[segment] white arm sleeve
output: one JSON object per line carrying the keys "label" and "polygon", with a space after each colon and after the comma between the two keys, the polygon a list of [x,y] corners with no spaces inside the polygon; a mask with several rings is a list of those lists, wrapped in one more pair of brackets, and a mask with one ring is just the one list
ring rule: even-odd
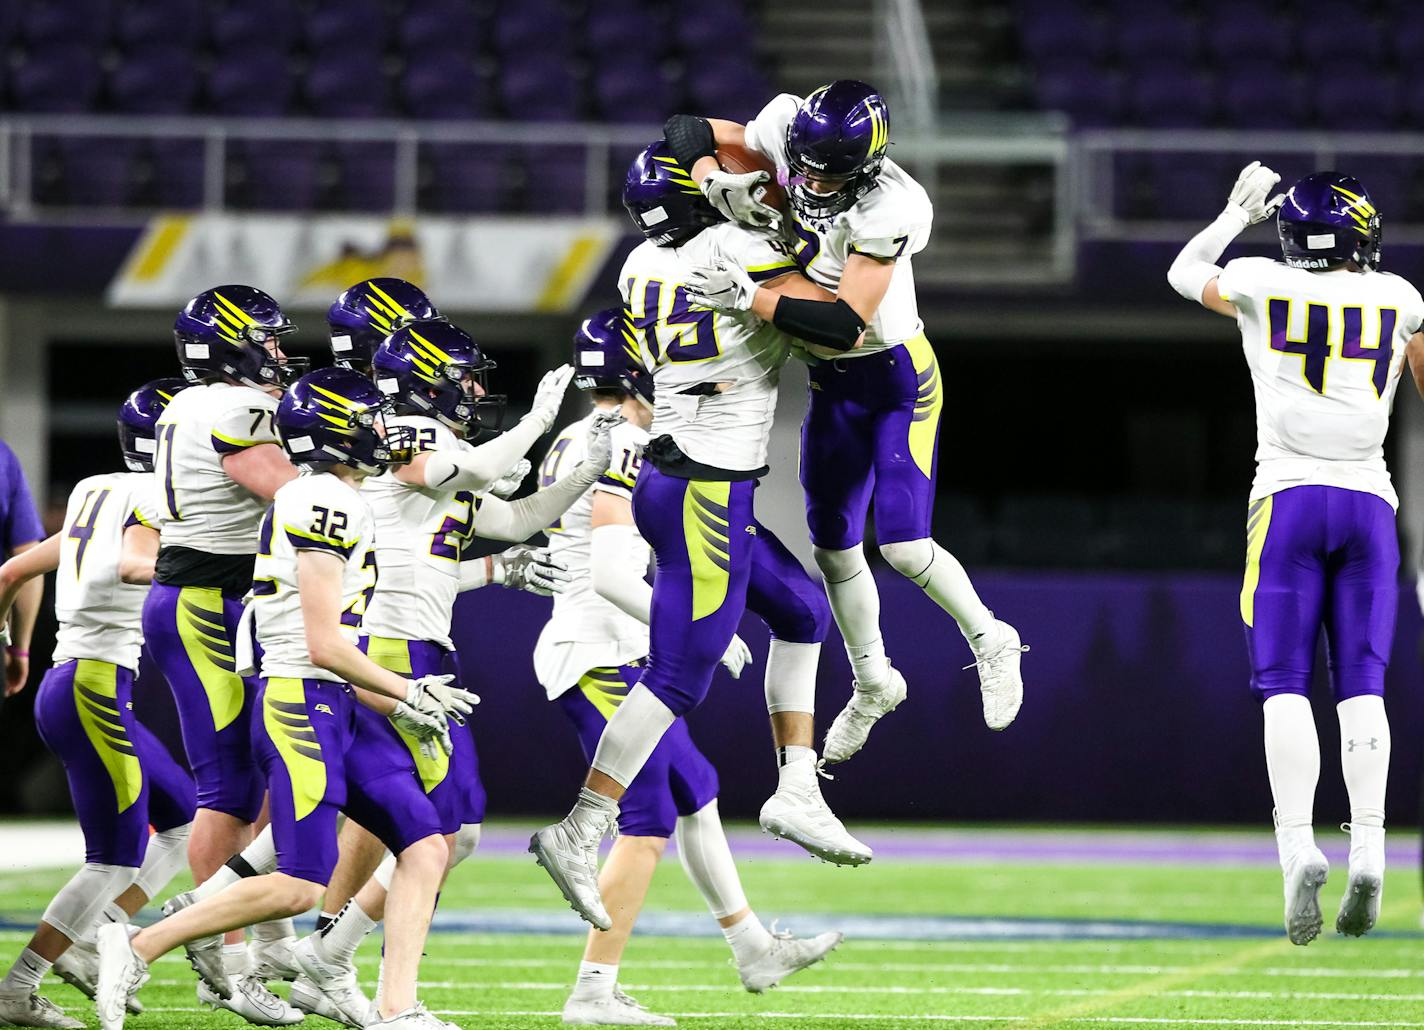
{"label": "white arm sleeve", "polygon": [[487,556],[471,560],[463,560],[459,563],[458,576],[458,591],[463,592],[469,590],[481,588],[495,582],[494,565],[494,556]]}
{"label": "white arm sleeve", "polygon": [[514,428],[486,443],[470,448],[447,448],[431,452],[424,469],[425,487],[433,489],[484,492],[511,469],[547,429],[543,419],[526,416]]}
{"label": "white arm sleeve", "polygon": [[1248,215],[1238,206],[1230,203],[1213,222],[1195,236],[1183,247],[1170,267],[1167,276],[1169,284],[1183,297],[1200,304],[1205,287],[1221,274],[1222,269],[1216,264],[1224,251],[1249,224]]}
{"label": "white arm sleeve", "polygon": [[596,593],[630,616],[645,624],[650,624],[652,589],[643,577],[647,568],[638,568],[635,544],[640,540],[636,528],[627,524],[609,524],[594,528],[591,533],[591,549],[590,568],[593,588]]}
{"label": "white arm sleeve", "polygon": [[584,461],[566,476],[528,496],[512,501],[505,501],[491,494],[481,497],[475,523],[477,535],[487,539],[519,542],[547,528],[581,497],[596,480],[601,470],[586,467]]}

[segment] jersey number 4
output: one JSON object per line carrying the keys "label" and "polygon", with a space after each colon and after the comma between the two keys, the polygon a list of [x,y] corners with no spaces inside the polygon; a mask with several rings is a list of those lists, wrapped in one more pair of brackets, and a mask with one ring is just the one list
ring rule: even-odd
{"label": "jersey number 4", "polygon": [[[1332,355],[1330,347],[1332,307],[1321,304],[1307,303],[1305,335],[1303,339],[1291,339],[1290,332],[1291,299],[1271,298],[1267,301],[1271,349],[1301,356],[1303,377],[1311,388],[1322,395],[1325,391],[1327,366]],[[1396,308],[1377,309],[1378,336],[1375,345],[1367,347],[1363,344],[1363,308],[1345,307],[1340,310],[1342,329],[1339,359],[1373,361],[1372,380],[1377,397],[1383,397],[1387,387],[1393,352],[1393,341],[1397,318]]]}

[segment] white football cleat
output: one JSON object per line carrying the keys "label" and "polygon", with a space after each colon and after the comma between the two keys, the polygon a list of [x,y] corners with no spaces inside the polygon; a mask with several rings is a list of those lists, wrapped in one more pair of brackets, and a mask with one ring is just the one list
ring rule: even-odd
{"label": "white football cleat", "polygon": [[[73,987],[92,1000],[97,990],[98,954],[93,944],[82,940],[74,942],[55,962],[52,970],[58,978]],[[127,1002],[128,1013],[135,1015],[143,1013],[143,1005],[137,998],[130,996]]]}
{"label": "white football cleat", "polygon": [[301,939],[292,951],[292,956],[302,975],[340,1014],[343,1022],[355,1027],[365,1026],[375,1015],[374,1007],[359,987],[354,966],[328,960],[321,951],[318,937],[313,935]]}
{"label": "white football cleat", "polygon": [[[602,900],[598,885],[598,850],[604,836],[615,829],[618,812],[617,803],[583,788],[580,792],[580,801],[564,820],[539,830],[531,837],[529,850],[554,881],[564,898],[581,917],[601,930],[608,930],[613,925]],[[595,804],[587,804],[589,798],[597,799]]]}
{"label": "white football cleat", "polygon": [[86,1024],[79,1020],[66,1014],[58,1005],[37,993],[5,992],[0,994],[0,1024],[22,1027],[52,1028],[52,1030],[85,1030]]}
{"label": "white football cleat", "polygon": [[365,1024],[353,1022],[314,985],[305,975],[296,978],[293,982],[288,995],[289,1002],[296,1008],[310,1015],[315,1015],[357,1030],[362,1030]]}
{"label": "white football cleat", "polygon": [[[185,943],[183,947],[190,965],[202,983],[206,984],[211,992],[222,998],[229,998],[233,992],[233,986],[224,964],[222,950],[223,938],[221,934],[204,937]],[[162,907],[163,916],[169,917],[196,903],[192,892],[182,892],[168,900]]]}
{"label": "white football cleat", "polygon": [[447,1030],[448,1024],[434,1016],[421,1002],[417,1005],[384,1019],[376,1017],[374,1021],[367,1024],[367,1030]]}
{"label": "white football cleat", "polygon": [[839,865],[861,865],[872,861],[873,851],[852,836],[823,800],[817,779],[811,778],[809,782],[797,784],[783,783],[762,807],[759,821],[763,830],[777,837],[792,841],[822,860]]}
{"label": "white football cleat", "polygon": [[1030,650],[1029,646],[1022,644],[1017,630],[1006,622],[996,619],[993,628],[970,645],[976,660],[964,669],[977,667],[980,684],[984,721],[990,729],[997,731],[1007,728],[1014,720],[1021,706],[1023,697],[1023,684],[1020,667],[1022,654]]}
{"label": "white football cleat", "polygon": [[265,941],[253,938],[248,944],[249,968],[262,981],[294,981],[301,973],[295,963],[292,953],[297,941],[297,937],[284,937]]}
{"label": "white football cleat", "polygon": [[907,686],[902,674],[892,666],[888,666],[887,678],[878,688],[870,689],[854,681],[852,695],[846,706],[836,717],[826,734],[822,750],[822,759],[828,765],[848,760],[863,747],[872,728],[879,719],[893,711],[906,698]]}
{"label": "white football cleat", "polygon": [[1328,862],[1322,852],[1315,846],[1310,827],[1276,830],[1281,849],[1284,887],[1284,923],[1290,943],[1302,946],[1307,945],[1319,935],[1323,924],[1323,918],[1319,904],[1319,894],[1328,877]]}
{"label": "white football cleat", "polygon": [[828,931],[811,938],[797,938],[788,932],[777,932],[772,924],[773,943],[766,953],[747,964],[738,964],[738,972],[745,989],[752,993],[759,993],[776,986],[783,979],[821,960],[842,942],[843,934],[838,931]]}
{"label": "white football cleat", "polygon": [[99,928],[96,936],[99,961],[96,983],[95,1003],[102,1030],[122,1030],[129,998],[149,979],[148,965],[134,953],[126,926],[115,922]]}
{"label": "white football cleat", "polygon": [[1341,829],[1348,829],[1351,836],[1347,884],[1337,917],[1336,928],[1338,933],[1359,937],[1372,929],[1377,920],[1381,903],[1385,859],[1383,827],[1356,826],[1348,824]]}
{"label": "white football cleat", "polygon": [[252,973],[245,973],[235,978],[232,996],[226,999],[220,997],[201,981],[197,984],[197,998],[200,1003],[215,1009],[225,1009],[239,1015],[248,1023],[260,1026],[290,1026],[302,1021],[305,1014],[270,991],[262,980]]}
{"label": "white football cleat", "polygon": [[623,1025],[672,1027],[677,1025],[675,1019],[652,1012],[615,985],[611,996],[597,999],[578,1000],[571,996],[566,1002],[562,1015],[563,1023],[573,1025]]}

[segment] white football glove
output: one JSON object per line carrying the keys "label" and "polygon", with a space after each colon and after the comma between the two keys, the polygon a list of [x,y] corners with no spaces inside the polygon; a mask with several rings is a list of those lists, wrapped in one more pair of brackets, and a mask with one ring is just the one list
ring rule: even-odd
{"label": "white football glove", "polygon": [[770,182],[770,174],[763,170],[738,174],[717,170],[709,174],[700,185],[700,189],[714,208],[728,219],[753,229],[774,233],[781,232],[782,213],[762,201],[767,192],[761,184]]}
{"label": "white football glove", "polygon": [[494,557],[494,571],[493,582],[512,589],[522,590],[544,596],[562,592],[571,579],[564,564],[553,557],[549,548],[537,548],[521,545],[509,549]]}
{"label": "white football glove", "polygon": [[490,485],[489,492],[503,499],[507,499],[517,491],[532,468],[531,462],[526,458],[521,458],[514,466],[496,481]]}
{"label": "white football glove", "polygon": [[428,714],[440,714],[463,726],[465,718],[480,701],[479,695],[450,685],[454,678],[452,674],[425,676],[411,681],[405,700],[408,705]]}
{"label": "white football glove", "polygon": [[685,283],[687,297],[692,304],[724,312],[734,312],[750,310],[757,287],[745,271],[739,267],[719,261],[715,265],[696,268],[688,276]]}
{"label": "white football glove", "polygon": [[397,729],[417,739],[420,752],[428,759],[436,759],[441,750],[448,756],[453,748],[448,730],[448,725],[443,717],[421,711],[402,701],[398,701],[394,710],[388,718]]}
{"label": "white football glove", "polygon": [[739,679],[744,667],[753,662],[753,657],[749,648],[739,635],[734,635],[720,662],[734,679]]}
{"label": "white football glove", "polygon": [[625,421],[621,414],[616,411],[602,411],[595,415],[587,434],[585,458],[578,464],[573,474],[578,476],[585,482],[591,485],[608,470],[612,459],[611,429]]}
{"label": "white football glove", "polygon": [[1267,201],[1268,192],[1280,181],[1280,175],[1256,160],[1242,170],[1229,196],[1227,208],[1236,210],[1245,220],[1247,225],[1256,224],[1274,215],[1284,201],[1284,194],[1279,194]]}
{"label": "white football glove", "polygon": [[574,374],[574,370],[571,365],[565,364],[546,373],[539,383],[529,412],[526,418],[536,418],[542,421],[545,433],[552,428],[560,410],[566,390]]}

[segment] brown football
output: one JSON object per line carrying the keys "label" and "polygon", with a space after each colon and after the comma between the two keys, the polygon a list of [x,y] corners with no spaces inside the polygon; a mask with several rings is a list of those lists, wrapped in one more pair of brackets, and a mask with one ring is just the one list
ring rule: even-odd
{"label": "brown football", "polygon": [[770,176],[770,181],[761,185],[756,189],[764,191],[757,199],[779,210],[785,211],[787,198],[784,189],[776,180],[777,171],[775,165],[761,153],[741,145],[729,144],[719,148],[716,153],[716,159],[719,165],[724,171],[734,174],[741,174],[753,171],[767,171]]}

